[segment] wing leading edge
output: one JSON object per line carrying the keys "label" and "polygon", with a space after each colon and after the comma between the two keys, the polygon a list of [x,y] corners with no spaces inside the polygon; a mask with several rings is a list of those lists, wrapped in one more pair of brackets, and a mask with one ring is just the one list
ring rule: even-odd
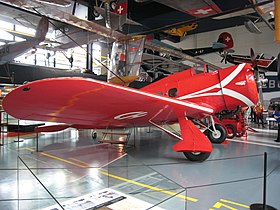
{"label": "wing leading edge", "polygon": [[203,114],[212,114],[212,109],[198,104],[165,97],[125,87],[102,82],[96,80],[81,78],[55,78],[53,79],[48,79],[32,82],[21,86],[7,95],[3,101],[3,107],[6,112],[19,119],[47,121],[64,123],[68,124],[85,125],[98,128],[115,127],[143,126],[148,125],[148,121],[152,119],[154,122],[171,121],[177,121],[176,111],[186,112],[187,117],[191,117]]}

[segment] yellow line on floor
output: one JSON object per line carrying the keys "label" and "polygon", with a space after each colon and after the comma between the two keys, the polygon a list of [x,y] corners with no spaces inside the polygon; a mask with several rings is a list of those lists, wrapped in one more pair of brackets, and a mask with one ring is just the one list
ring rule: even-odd
{"label": "yellow line on floor", "polygon": [[[151,189],[155,191],[161,192],[166,194],[178,197],[183,199],[188,200],[195,202],[196,202],[199,200],[197,199],[185,196],[169,191],[159,188],[148,185],[138,182],[128,179],[111,174],[107,172],[103,169],[100,168],[101,172],[100,173],[107,176],[123,181],[136,185],[146,188]],[[69,158],[78,162],[80,162],[89,166],[90,168],[90,164],[87,163],[74,158]]]}
{"label": "yellow line on floor", "polygon": [[248,205],[242,204],[235,202],[223,199],[220,199],[221,202],[223,202],[231,204],[245,208],[249,209],[250,207]]}
{"label": "yellow line on floor", "polygon": [[[71,161],[69,161],[58,157],[42,152],[40,152],[38,153],[48,157],[64,162],[69,164],[77,166],[83,168],[87,168],[87,166],[78,164]],[[33,152],[36,151],[30,148],[22,148]]]}
{"label": "yellow line on floor", "polygon": [[75,158],[68,158],[70,159],[83,164],[88,167],[92,166],[86,162],[79,160]]}
{"label": "yellow line on floor", "polygon": [[[106,172],[101,169],[101,174],[117,179],[123,181],[133,184],[156,191],[164,193],[170,195],[187,200],[194,202],[197,202],[198,200],[199,199],[189,197],[175,193],[175,192],[168,191],[160,188],[155,187],[145,184],[128,179],[118,176],[111,174]],[[60,161],[73,165],[83,168],[87,168],[87,166],[78,164],[71,161],[66,160],[49,154],[42,152],[38,152],[43,155]],[[90,166],[90,164],[80,161],[78,162],[80,162],[89,166]],[[35,151],[29,148],[24,148],[27,150],[33,151],[33,152]],[[72,159],[76,161],[77,161],[77,159],[71,158]]]}
{"label": "yellow line on floor", "polygon": [[145,184],[128,179],[113,175],[108,173],[104,171],[101,171],[101,173],[107,176],[117,179],[133,184],[146,188],[151,189],[155,191],[161,192],[166,194],[174,196],[187,200],[191,201],[196,202],[199,200],[194,198],[189,197],[179,194],[159,188],[155,187]]}
{"label": "yellow line on floor", "polygon": [[36,151],[31,149],[36,147],[30,147],[28,148],[18,148],[15,150],[29,150],[33,152]]}
{"label": "yellow line on floor", "polygon": [[70,164],[83,168],[87,168],[87,166],[78,164],[74,162],[63,159],[49,154],[42,152],[39,153],[43,155],[57,160]]}

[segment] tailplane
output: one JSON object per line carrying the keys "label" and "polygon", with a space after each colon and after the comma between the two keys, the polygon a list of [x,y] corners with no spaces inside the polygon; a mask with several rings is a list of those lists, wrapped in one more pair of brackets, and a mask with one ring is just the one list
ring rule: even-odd
{"label": "tailplane", "polygon": [[38,38],[40,42],[44,40],[46,35],[48,31],[49,24],[48,19],[47,17],[42,17],[41,20],[40,20],[36,30],[35,38]]}
{"label": "tailplane", "polygon": [[229,49],[233,48],[234,44],[233,39],[230,33],[226,32],[224,32],[220,34],[218,39],[216,43],[215,41],[213,44],[213,49],[215,45],[218,44],[223,44],[224,46],[223,45],[223,50],[225,51]]}

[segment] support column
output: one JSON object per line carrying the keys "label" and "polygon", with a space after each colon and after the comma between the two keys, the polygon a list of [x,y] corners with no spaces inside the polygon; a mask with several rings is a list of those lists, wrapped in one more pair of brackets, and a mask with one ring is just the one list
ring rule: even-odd
{"label": "support column", "polygon": [[93,62],[92,55],[92,43],[88,43],[90,44],[87,44],[87,55],[86,53],[87,62],[86,69],[90,70],[91,72],[92,70],[92,60]]}
{"label": "support column", "polygon": [[280,0],[274,0],[274,19],[275,35],[275,42],[280,43]]}

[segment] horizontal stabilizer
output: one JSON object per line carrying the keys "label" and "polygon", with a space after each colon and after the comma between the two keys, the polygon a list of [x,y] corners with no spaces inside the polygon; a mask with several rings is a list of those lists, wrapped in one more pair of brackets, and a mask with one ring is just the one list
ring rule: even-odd
{"label": "horizontal stabilizer", "polygon": [[61,131],[70,127],[72,126],[65,124],[60,124],[58,125],[42,126],[41,126],[37,128],[35,128],[35,131],[38,132],[54,132]]}
{"label": "horizontal stabilizer", "polygon": [[220,49],[226,47],[227,45],[223,43],[217,42],[213,42],[212,47],[214,49]]}

